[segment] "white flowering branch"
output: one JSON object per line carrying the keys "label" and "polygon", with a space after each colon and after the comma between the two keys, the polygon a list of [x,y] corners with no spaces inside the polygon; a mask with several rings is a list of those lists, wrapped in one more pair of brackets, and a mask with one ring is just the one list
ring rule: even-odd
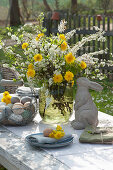
{"label": "white flowering branch", "polygon": [[76,56],[77,51],[87,42],[89,42],[95,40],[104,42],[106,40],[104,36],[103,38],[103,34],[106,33],[100,29],[100,31],[99,31],[94,34],[90,35],[87,37],[83,37],[81,41],[77,42],[71,50],[74,56],[75,54]]}
{"label": "white flowering branch", "polygon": [[75,28],[74,30],[71,31],[67,33],[66,34],[65,36],[67,41],[68,40],[72,37],[73,37],[73,36],[76,32]]}

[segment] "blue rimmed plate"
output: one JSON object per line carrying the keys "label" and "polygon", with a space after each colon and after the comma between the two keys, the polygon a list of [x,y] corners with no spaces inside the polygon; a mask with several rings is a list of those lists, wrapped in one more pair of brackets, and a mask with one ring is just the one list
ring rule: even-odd
{"label": "blue rimmed plate", "polygon": [[[65,138],[64,140],[59,142],[60,141],[53,143],[48,144],[50,143],[40,143],[37,141],[35,141],[31,140],[31,136],[36,134],[31,134],[33,135],[29,135],[26,137],[26,141],[31,145],[36,147],[49,148],[55,148],[67,146],[67,145],[72,144],[73,140],[73,136]],[[35,135],[41,135],[44,133],[38,133]]]}

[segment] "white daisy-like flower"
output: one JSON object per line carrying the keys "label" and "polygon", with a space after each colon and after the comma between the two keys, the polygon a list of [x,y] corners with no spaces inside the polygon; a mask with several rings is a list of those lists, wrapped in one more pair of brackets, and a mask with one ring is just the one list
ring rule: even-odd
{"label": "white daisy-like flower", "polygon": [[16,35],[11,35],[12,40],[17,40],[17,39]]}
{"label": "white daisy-like flower", "polygon": [[67,22],[65,20],[61,20],[60,24],[58,26],[58,31],[61,33],[65,31]]}
{"label": "white daisy-like flower", "polygon": [[2,49],[2,45],[0,45],[0,49]]}
{"label": "white daisy-like flower", "polygon": [[8,32],[8,36],[11,36],[11,32]]}

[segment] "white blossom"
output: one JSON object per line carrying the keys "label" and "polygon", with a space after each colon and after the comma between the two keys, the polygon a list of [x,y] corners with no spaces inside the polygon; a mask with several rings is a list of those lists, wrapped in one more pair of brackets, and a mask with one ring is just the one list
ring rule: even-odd
{"label": "white blossom", "polygon": [[11,36],[11,32],[8,32],[8,36]]}
{"label": "white blossom", "polygon": [[16,35],[11,35],[12,40],[17,40],[17,39]]}
{"label": "white blossom", "polygon": [[61,33],[65,31],[67,22],[65,20],[61,20],[60,24],[58,26],[58,31]]}
{"label": "white blossom", "polygon": [[76,32],[75,28],[74,30],[71,31],[67,33],[66,34],[65,36],[67,41],[68,40],[72,37],[73,37],[73,36]]}
{"label": "white blossom", "polygon": [[49,85],[50,87],[53,83],[53,78],[50,78],[49,81]]}

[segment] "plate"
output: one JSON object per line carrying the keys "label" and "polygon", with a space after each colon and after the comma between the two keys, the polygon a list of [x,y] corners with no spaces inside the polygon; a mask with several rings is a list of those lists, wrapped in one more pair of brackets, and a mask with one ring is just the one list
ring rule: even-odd
{"label": "plate", "polygon": [[[34,142],[30,140],[31,135],[30,135],[26,137],[26,141],[31,145],[36,147],[49,148],[54,148],[63,147],[68,145],[72,143],[73,141],[73,137],[68,138],[63,141],[58,143],[59,142],[53,143],[49,143],[51,144],[46,143],[48,144],[44,143]],[[43,133],[39,133],[36,135],[40,135]]]}

